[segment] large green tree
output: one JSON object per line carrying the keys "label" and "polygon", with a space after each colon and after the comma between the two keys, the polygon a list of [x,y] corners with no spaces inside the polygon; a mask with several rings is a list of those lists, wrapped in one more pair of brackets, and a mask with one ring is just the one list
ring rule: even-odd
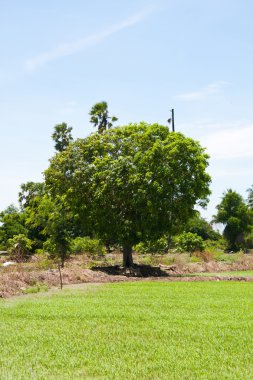
{"label": "large green tree", "polygon": [[63,152],[54,156],[51,160],[50,166],[45,173],[46,183],[52,197],[64,196],[64,200],[69,206],[83,221],[87,231],[92,231],[105,241],[116,241],[123,246],[123,266],[132,266],[132,246],[138,242],[158,238],[167,233],[187,219],[193,214],[193,209],[196,204],[205,205],[209,194],[210,177],[206,172],[208,157],[199,143],[179,133],[170,133],[167,127],[156,124],[152,125],[141,123],[108,130],[102,134],[96,133],[84,139],[79,139],[72,144]]}
{"label": "large green tree", "polygon": [[106,130],[112,127],[113,123],[117,121],[117,117],[114,116],[110,117],[109,115],[108,106],[107,102],[103,101],[95,104],[91,109],[89,113],[90,117],[91,115],[90,122],[95,125],[93,126],[98,128],[98,133],[102,133]]}
{"label": "large green tree", "polygon": [[223,195],[222,199],[219,205],[216,206],[217,210],[217,213],[214,217],[214,223],[222,223],[225,227],[223,233],[223,235],[227,242],[227,249],[230,250],[236,251],[244,246],[244,237],[246,233],[250,231],[253,223],[252,212],[247,206],[241,195],[229,188]]}

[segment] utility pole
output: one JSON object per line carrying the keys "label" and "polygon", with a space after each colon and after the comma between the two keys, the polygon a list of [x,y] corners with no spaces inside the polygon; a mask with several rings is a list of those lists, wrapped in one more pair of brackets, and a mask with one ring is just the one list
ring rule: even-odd
{"label": "utility pole", "polygon": [[170,118],[167,120],[170,125],[171,122],[172,126],[172,132],[175,132],[174,119],[174,109],[169,110],[171,111],[171,118]]}
{"label": "utility pole", "polygon": [[172,117],[172,131],[175,132],[174,121],[174,109],[171,109]]}

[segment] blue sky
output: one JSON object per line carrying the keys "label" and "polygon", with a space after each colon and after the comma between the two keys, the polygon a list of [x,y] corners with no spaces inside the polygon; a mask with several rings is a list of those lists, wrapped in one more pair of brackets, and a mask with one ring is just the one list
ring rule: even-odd
{"label": "blue sky", "polygon": [[94,130],[89,123],[88,112],[94,103],[106,99],[111,113],[117,116],[120,124],[142,121],[166,123],[172,106],[175,110],[176,130],[200,141],[211,157],[209,171],[212,176],[212,192],[208,209],[202,213],[209,220],[213,214],[223,192],[230,187],[246,197],[246,191],[253,183],[253,74],[253,26],[252,22],[253,4],[250,0],[239,1],[161,0],[154,1],[134,0],[123,1],[81,0],[8,1],[0,0],[0,118],[1,143],[0,154],[0,211],[12,203],[16,203],[20,184],[25,182],[42,180],[42,173],[54,151],[51,136],[54,125],[64,121],[73,127],[73,137],[85,137]]}

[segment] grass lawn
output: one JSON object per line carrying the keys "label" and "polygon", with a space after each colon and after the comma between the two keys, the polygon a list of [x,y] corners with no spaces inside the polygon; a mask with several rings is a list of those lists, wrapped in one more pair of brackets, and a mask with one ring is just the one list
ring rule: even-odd
{"label": "grass lawn", "polygon": [[183,379],[188,380],[207,379],[253,379],[253,284],[233,282],[170,283],[160,282],[136,282],[101,285],[85,285],[77,289],[69,288],[60,291],[22,297],[0,302],[0,379],[118,379]]}

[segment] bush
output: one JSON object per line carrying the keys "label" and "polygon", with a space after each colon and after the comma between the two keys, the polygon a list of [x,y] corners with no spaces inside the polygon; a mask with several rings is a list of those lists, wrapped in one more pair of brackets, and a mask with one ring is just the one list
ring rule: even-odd
{"label": "bush", "polygon": [[75,254],[88,253],[92,255],[105,255],[106,252],[104,246],[100,240],[96,239],[92,239],[88,237],[78,237],[74,239],[73,239],[70,244],[70,252]]}
{"label": "bush", "polygon": [[204,243],[202,238],[198,235],[195,233],[188,232],[184,232],[175,239],[176,240],[176,244],[177,248],[180,252],[189,252],[191,256],[193,251],[203,251],[204,247]]}
{"label": "bush", "polygon": [[24,294],[32,294],[41,292],[45,292],[48,291],[48,286],[45,284],[37,283],[39,284],[36,284],[25,289],[23,291]]}
{"label": "bush", "polygon": [[31,253],[32,249],[32,241],[23,234],[12,236],[14,237],[10,239],[9,238],[7,243],[8,247],[8,251],[10,252],[10,258],[18,262],[26,261],[29,257]]}
{"label": "bush", "polygon": [[134,246],[134,250],[138,253],[140,254],[153,253],[166,253],[166,252],[168,248],[168,240],[164,237],[161,238],[155,241],[151,241],[141,242],[138,244]]}

